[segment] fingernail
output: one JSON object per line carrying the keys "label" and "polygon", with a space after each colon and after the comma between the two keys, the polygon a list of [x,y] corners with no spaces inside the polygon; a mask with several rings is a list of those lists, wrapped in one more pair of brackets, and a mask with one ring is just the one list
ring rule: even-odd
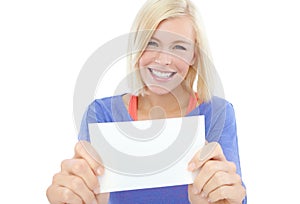
{"label": "fingernail", "polygon": [[201,195],[201,197],[204,198],[206,197],[206,195],[202,190]]}
{"label": "fingernail", "polygon": [[98,204],[97,200],[95,198],[92,202],[92,204]]}
{"label": "fingernail", "polygon": [[204,152],[202,152],[199,157],[199,161],[203,161],[207,158],[207,154]]}
{"label": "fingernail", "polygon": [[99,176],[102,175],[103,172],[101,167],[98,167],[96,171],[96,172]]}
{"label": "fingernail", "polygon": [[194,185],[193,188],[193,192],[194,194],[198,194],[199,192],[199,191]]}
{"label": "fingernail", "polygon": [[194,171],[196,167],[195,163],[193,162],[189,164],[188,169],[190,171]]}
{"label": "fingernail", "polygon": [[98,187],[93,190],[94,194],[100,194],[100,187]]}

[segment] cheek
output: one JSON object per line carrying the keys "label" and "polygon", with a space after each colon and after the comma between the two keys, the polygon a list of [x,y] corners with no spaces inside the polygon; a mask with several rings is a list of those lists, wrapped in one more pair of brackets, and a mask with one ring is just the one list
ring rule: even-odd
{"label": "cheek", "polygon": [[141,55],[141,56],[139,60],[139,67],[143,67],[152,62],[153,62],[154,55],[150,52],[146,51]]}
{"label": "cheek", "polygon": [[185,76],[187,73],[189,69],[190,65],[187,63],[183,61],[178,59],[177,61],[176,59],[176,65],[178,70],[180,74]]}

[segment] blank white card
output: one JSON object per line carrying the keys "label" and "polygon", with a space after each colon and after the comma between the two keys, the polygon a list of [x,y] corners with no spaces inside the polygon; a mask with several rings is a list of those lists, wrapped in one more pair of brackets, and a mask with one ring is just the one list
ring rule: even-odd
{"label": "blank white card", "polygon": [[89,124],[89,130],[91,143],[102,159],[105,169],[104,175],[99,178],[102,193],[109,192],[139,189],[169,186],[188,184],[192,184],[197,172],[192,173],[187,170],[188,164],[195,154],[205,143],[205,127],[204,116],[192,116],[190,117],[161,119],[157,120],[134,121],[130,122],[98,123]]}

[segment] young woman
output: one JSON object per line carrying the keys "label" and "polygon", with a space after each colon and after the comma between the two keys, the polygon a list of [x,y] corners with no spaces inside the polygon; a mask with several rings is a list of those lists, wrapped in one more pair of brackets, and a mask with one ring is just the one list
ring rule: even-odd
{"label": "young woman", "polygon": [[[75,147],[75,154],[72,159],[64,160],[61,165],[61,171],[54,176],[52,184],[47,191],[48,198],[51,204],[68,203],[184,203],[228,203],[233,204],[246,203],[245,194],[245,189],[242,183],[234,112],[230,103],[223,99],[213,96],[209,81],[211,70],[207,55],[207,49],[201,28],[198,23],[195,8],[189,0],[148,0],[137,15],[132,28],[133,36],[130,49],[138,52],[129,52],[129,67],[134,78],[132,80],[133,93],[129,93],[96,100],[91,104],[84,116],[79,135],[79,141]],[[207,143],[194,157],[186,167],[191,171],[200,170],[193,184],[167,187],[135,190],[100,194],[101,182],[99,185],[97,177],[102,175],[105,170],[99,162],[99,157],[88,142],[89,138],[88,123],[94,123],[128,121],[193,116],[196,115],[205,115],[205,131]],[[195,83],[197,87],[197,91],[192,90]]]}

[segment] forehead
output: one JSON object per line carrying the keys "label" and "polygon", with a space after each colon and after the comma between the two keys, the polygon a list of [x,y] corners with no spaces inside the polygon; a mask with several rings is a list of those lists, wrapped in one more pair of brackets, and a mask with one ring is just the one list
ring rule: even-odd
{"label": "forehead", "polygon": [[193,26],[191,21],[188,17],[184,16],[180,17],[170,18],[165,20],[160,23],[153,35],[153,37],[158,38],[165,38],[170,40],[173,39],[177,39],[194,42],[195,40],[195,34]]}

